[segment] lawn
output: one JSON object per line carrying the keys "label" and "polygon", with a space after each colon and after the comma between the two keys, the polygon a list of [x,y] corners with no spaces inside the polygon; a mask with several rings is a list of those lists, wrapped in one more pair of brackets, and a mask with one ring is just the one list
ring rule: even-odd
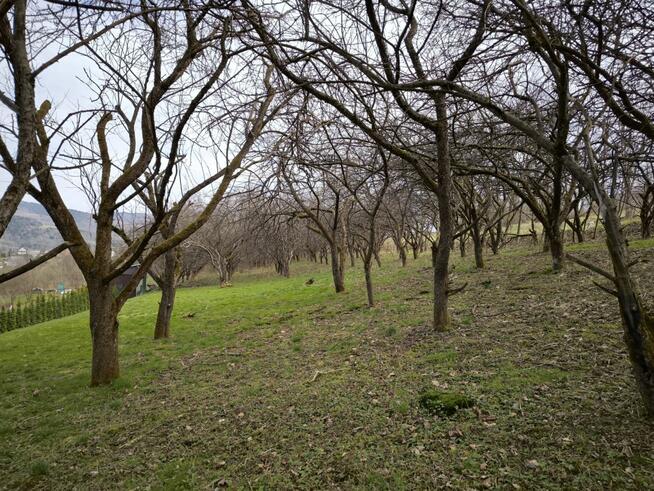
{"label": "lawn", "polygon": [[[170,341],[156,342],[151,339],[159,294],[152,293],[129,301],[120,317],[121,378],[110,387],[89,388],[90,338],[86,313],[0,335],[0,489],[212,489],[227,486],[238,489],[411,489],[452,487],[458,489],[651,489],[654,485],[654,428],[644,421],[623,345],[615,301],[593,286],[594,276],[571,263],[563,274],[551,274],[547,256],[532,249],[516,249],[487,259],[487,269],[477,272],[469,258],[456,258],[453,282],[469,286],[451,299],[452,327],[447,333],[434,333],[428,327],[431,308],[429,259],[424,256],[402,268],[390,256],[375,274],[378,306],[366,309],[361,268],[348,271],[346,293],[333,294],[327,265],[300,264],[291,279],[278,278],[265,270],[237,276],[231,288],[208,286],[179,289]],[[450,415],[430,413],[419,403],[427,390],[459,395],[475,403]],[[634,267],[644,290],[654,291],[653,242],[642,242],[633,254],[645,260]],[[575,254],[607,263],[600,243],[575,249]]]}

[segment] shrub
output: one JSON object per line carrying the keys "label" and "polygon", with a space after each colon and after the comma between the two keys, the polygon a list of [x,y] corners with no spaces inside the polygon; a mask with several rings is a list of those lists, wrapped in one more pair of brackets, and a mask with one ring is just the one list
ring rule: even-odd
{"label": "shrub", "polygon": [[3,307],[0,311],[0,333],[19,328],[78,313],[89,309],[88,293],[86,289],[79,289],[79,290],[60,295],[43,294],[36,297],[28,303],[23,304],[19,301],[9,309]]}

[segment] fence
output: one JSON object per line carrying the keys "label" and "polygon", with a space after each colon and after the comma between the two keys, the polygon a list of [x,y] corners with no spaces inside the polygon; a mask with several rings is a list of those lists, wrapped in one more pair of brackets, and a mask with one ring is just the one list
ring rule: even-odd
{"label": "fence", "polygon": [[0,308],[0,333],[63,317],[87,310],[89,309],[88,291],[85,288],[62,294],[44,294],[40,295],[26,303],[17,302],[16,304],[9,308],[4,307]]}

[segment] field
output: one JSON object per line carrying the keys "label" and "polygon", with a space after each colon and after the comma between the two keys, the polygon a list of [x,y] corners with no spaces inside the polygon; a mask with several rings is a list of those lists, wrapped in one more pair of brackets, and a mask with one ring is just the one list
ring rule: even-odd
{"label": "field", "polygon": [[[570,263],[562,275],[549,272],[549,257],[533,249],[517,248],[487,258],[487,269],[476,272],[470,258],[456,258],[453,281],[468,288],[451,299],[452,327],[447,333],[433,333],[428,326],[431,309],[429,257],[422,257],[402,269],[390,255],[375,273],[378,306],[367,309],[361,269],[348,271],[346,294],[333,294],[328,267],[311,264],[294,265],[293,278],[281,279],[264,270],[237,276],[231,289],[209,286],[180,289],[170,340],[158,343],[151,339],[159,294],[152,293],[129,301],[120,318],[122,378],[110,387],[89,389],[90,337],[85,313],[0,335],[0,488],[13,489],[261,489],[414,489],[451,487],[457,489],[654,489],[654,428],[643,419],[623,344],[615,300],[591,284],[598,277]],[[475,406],[448,416],[431,415],[417,401],[427,388],[474,398]],[[644,260],[635,267],[643,291],[654,292],[654,241],[633,241],[634,256]],[[575,254],[606,262],[601,243],[577,246]]]}

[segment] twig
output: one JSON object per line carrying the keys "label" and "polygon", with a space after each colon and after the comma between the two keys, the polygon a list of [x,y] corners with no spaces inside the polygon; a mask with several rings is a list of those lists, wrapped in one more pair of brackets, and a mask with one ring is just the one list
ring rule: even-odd
{"label": "twig", "polygon": [[616,297],[618,297],[618,292],[602,285],[595,281],[592,282],[599,288],[605,292]]}

